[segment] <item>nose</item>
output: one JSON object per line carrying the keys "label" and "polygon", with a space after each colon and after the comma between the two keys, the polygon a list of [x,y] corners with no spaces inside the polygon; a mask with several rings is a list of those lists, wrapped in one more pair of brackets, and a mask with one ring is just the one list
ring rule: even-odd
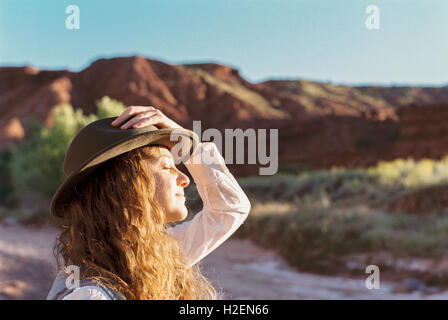
{"label": "nose", "polygon": [[187,175],[186,175],[180,171],[178,171],[179,174],[177,180],[177,184],[182,187],[184,188],[188,186],[190,184],[190,180]]}

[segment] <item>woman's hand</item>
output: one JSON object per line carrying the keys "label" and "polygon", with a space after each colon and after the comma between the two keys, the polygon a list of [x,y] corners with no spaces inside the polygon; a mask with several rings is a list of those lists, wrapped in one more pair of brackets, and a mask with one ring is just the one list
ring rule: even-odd
{"label": "woman's hand", "polygon": [[182,127],[167,117],[159,110],[153,107],[149,106],[129,106],[120,116],[111,123],[112,126],[117,126],[121,125],[121,129],[136,128],[142,128],[150,125],[154,125],[161,128],[182,128]]}

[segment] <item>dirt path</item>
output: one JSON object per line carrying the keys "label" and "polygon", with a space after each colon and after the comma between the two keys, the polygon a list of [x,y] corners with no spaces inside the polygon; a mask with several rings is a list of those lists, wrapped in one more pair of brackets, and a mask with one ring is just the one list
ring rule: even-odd
{"label": "dirt path", "polygon": [[[203,260],[200,267],[225,299],[448,299],[448,292],[427,294],[418,291],[411,294],[393,294],[395,284],[382,282],[380,290],[368,290],[365,286],[365,278],[355,279],[322,276],[297,272],[291,268],[274,252],[265,250],[254,245],[250,241],[234,238],[227,241]],[[0,225],[0,299],[45,299],[53,280],[55,269],[52,247],[58,230],[48,227],[39,228],[16,225],[9,226]]]}
{"label": "dirt path", "polygon": [[326,276],[298,272],[290,267],[281,257],[274,252],[259,247],[247,240],[230,239],[202,261],[203,271],[209,279],[213,279],[216,288],[222,288],[224,299],[344,299],[448,299],[448,292],[437,293],[436,288],[426,288],[426,291],[433,291],[433,293],[415,291],[411,293],[395,294],[394,289],[401,284],[382,281],[380,290],[370,290],[366,288],[365,283],[367,275],[363,275],[358,279],[344,277]]}
{"label": "dirt path", "polygon": [[44,299],[50,288],[52,283],[53,274],[55,269],[52,253],[52,247],[58,232],[54,229],[49,227],[40,228],[26,227],[18,225],[6,226],[0,224],[0,299]]}

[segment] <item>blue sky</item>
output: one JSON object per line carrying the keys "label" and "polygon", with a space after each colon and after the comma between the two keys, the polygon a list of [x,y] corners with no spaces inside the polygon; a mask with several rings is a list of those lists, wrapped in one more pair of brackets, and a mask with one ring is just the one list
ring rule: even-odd
{"label": "blue sky", "polygon": [[[89,0],[0,0],[0,65],[22,66],[28,64],[43,69],[60,69],[81,70],[100,57],[128,56],[137,54],[169,63],[217,62],[235,67],[249,81],[256,82],[268,79],[307,79],[337,83],[358,84],[374,83],[387,85],[402,84],[441,85],[448,82],[448,0],[272,0],[143,0],[111,1]],[[65,27],[66,7],[73,4],[80,8],[80,30],[69,30]],[[374,4],[380,9],[380,30],[367,30],[365,7]]]}

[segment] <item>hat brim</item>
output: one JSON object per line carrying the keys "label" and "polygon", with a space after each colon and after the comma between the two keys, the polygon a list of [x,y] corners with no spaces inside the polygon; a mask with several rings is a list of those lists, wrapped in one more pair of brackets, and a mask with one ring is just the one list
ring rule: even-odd
{"label": "hat brim", "polygon": [[[189,152],[179,155],[173,154],[176,163],[186,161],[193,154],[197,147],[199,142],[198,136],[192,131],[185,129],[179,129],[165,128],[147,132],[136,135],[131,138],[123,139],[91,156],[87,162],[82,165],[76,170],[70,174],[58,188],[52,198],[50,205],[50,213],[54,216],[59,217],[63,217],[64,207],[68,205],[74,194],[76,186],[97,169],[102,164],[108,160],[125,153],[143,146],[160,144],[166,146],[171,150],[174,145],[180,144],[179,150],[189,150]],[[172,134],[175,129],[177,140],[172,140]]]}

